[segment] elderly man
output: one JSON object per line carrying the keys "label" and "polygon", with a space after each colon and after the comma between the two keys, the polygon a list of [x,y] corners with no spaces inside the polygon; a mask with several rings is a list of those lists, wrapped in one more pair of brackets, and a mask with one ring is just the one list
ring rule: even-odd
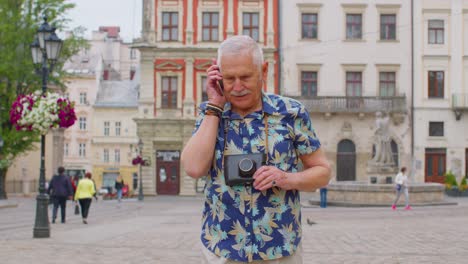
{"label": "elderly man", "polygon": [[[254,40],[246,36],[235,36],[224,41],[218,51],[218,58],[207,71],[209,77],[206,86],[209,101],[200,105],[200,111],[192,138],[188,141],[182,153],[182,164],[187,174],[194,178],[198,178],[208,174],[205,195],[201,237],[205,262],[210,263],[261,262],[264,263],[302,263],[301,242],[301,216],[299,191],[311,191],[326,185],[330,177],[330,168],[313,128],[308,112],[298,101],[272,94],[264,93],[262,89],[267,76],[267,63],[264,63],[262,50]],[[246,182],[234,184],[225,173],[236,174],[237,168],[231,171],[230,157],[256,153],[264,154],[264,161],[255,168],[253,174],[240,176]],[[239,163],[239,174],[242,169]]]}

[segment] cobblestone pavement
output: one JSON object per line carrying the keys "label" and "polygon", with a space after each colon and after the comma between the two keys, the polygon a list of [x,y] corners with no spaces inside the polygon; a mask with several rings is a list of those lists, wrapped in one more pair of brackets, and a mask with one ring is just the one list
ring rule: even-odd
{"label": "cobblestone pavement", "polygon": [[[82,224],[79,216],[73,215],[72,202],[67,205],[68,215],[66,224],[51,224],[51,238],[33,240],[32,235],[35,213],[35,198],[9,198],[19,203],[16,208],[0,208],[0,264],[45,263],[110,263],[169,263],[200,263],[200,247],[199,238],[202,201],[202,197],[174,197],[160,196],[145,198],[145,201],[127,200],[119,204],[115,201],[92,202],[88,225]],[[455,206],[417,207],[410,211],[399,210],[393,211],[388,208],[347,208],[331,207],[324,209],[309,206],[303,209],[303,235],[304,263],[468,263],[468,199],[464,198]]]}

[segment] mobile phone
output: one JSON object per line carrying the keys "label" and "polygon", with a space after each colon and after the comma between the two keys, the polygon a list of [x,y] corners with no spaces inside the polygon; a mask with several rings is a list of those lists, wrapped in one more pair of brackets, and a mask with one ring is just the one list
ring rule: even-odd
{"label": "mobile phone", "polygon": [[222,80],[218,80],[219,87],[220,87],[222,92],[224,92],[224,88],[223,81]]}

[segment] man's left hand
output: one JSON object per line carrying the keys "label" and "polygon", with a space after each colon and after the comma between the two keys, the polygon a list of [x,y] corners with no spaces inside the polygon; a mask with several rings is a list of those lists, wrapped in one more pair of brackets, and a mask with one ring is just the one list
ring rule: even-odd
{"label": "man's left hand", "polygon": [[285,190],[289,190],[293,189],[290,175],[274,166],[262,166],[255,172],[253,176],[254,180],[253,186],[258,190],[263,191],[273,187],[277,187]]}

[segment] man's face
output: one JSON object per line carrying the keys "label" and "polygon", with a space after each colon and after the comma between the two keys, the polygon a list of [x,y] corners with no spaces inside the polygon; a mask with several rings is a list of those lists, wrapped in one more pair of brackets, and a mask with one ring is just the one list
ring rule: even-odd
{"label": "man's face", "polygon": [[224,90],[224,94],[228,102],[230,102],[233,111],[239,114],[244,115],[261,109],[262,105],[262,99],[261,101],[263,80],[266,80],[267,68],[267,62],[262,65],[261,69],[253,63],[252,55],[240,54],[227,54],[222,56],[221,65],[221,72],[223,76]]}

